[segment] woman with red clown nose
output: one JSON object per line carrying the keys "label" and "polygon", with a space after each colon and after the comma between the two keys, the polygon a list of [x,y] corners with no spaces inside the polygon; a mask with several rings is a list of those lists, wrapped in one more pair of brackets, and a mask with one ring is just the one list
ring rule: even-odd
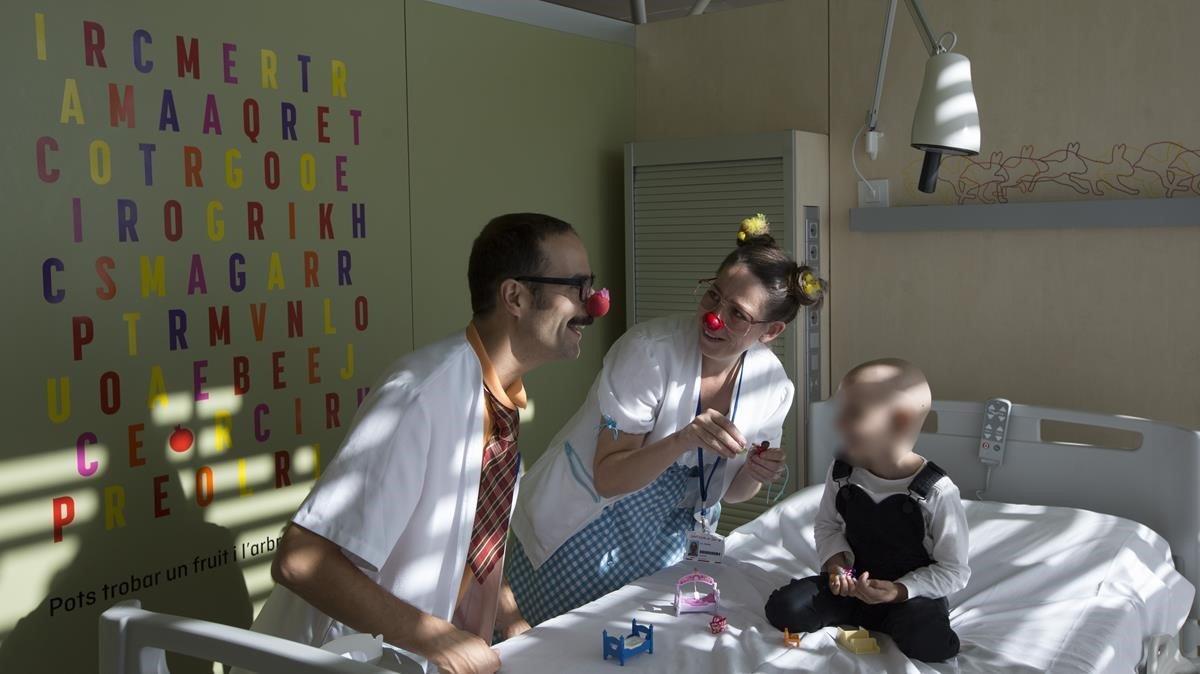
{"label": "woman with red clown nose", "polygon": [[760,214],[743,220],[735,248],[716,269],[716,276],[698,281],[696,313],[650,320],[633,326],[610,350],[584,404],[525,476],[511,525],[516,537],[508,556],[507,575],[522,615],[533,625],[566,612],[679,561],[692,550],[721,548],[715,530],[722,503],[747,501],[786,473],[785,454],[779,446],[784,420],[792,406],[794,386],[769,346],[804,307],[821,303],[827,285],[807,267],[798,265],[770,237],[767,219]]}

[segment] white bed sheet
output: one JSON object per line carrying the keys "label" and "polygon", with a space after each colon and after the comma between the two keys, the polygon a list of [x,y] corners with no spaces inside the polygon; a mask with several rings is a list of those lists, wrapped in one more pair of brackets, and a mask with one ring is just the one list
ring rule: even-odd
{"label": "white bed sheet", "polygon": [[784,648],[779,633],[766,622],[761,610],[770,592],[794,576],[813,575],[817,564],[811,529],[822,487],[816,485],[798,493],[729,536],[725,565],[704,567],[720,582],[722,612],[730,627],[721,635],[709,634],[706,615],[674,616],[670,606],[675,580],[691,569],[685,564],[660,571],[498,646],[506,673],[612,672],[617,663],[601,661],[601,632],[627,633],[632,618],[655,625],[655,653],[635,656],[623,670],[717,673],[816,671],[829,672],[1129,672],[1139,663],[1144,636],[1177,632],[1188,614],[1195,588],[1174,569],[1167,543],[1147,527],[1124,519],[1076,509],[965,501],[971,532],[971,582],[951,599],[951,622],[964,645],[956,661],[933,665],[908,660],[883,636],[880,655],[853,656],[836,646],[833,628],[805,636],[799,649]]}

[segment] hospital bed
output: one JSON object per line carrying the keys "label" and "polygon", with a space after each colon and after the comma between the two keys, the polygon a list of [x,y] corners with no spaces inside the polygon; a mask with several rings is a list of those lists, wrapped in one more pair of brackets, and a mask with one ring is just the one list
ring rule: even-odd
{"label": "hospital bed", "polygon": [[[1198,605],[1194,589],[1200,576],[1200,433],[1143,419],[1013,405],[1004,462],[994,470],[982,501],[973,497],[984,485],[985,467],[978,459],[983,404],[939,401],[934,404],[936,430],[922,434],[918,451],[947,470],[961,489],[971,530],[971,583],[950,598],[952,623],[964,645],[956,661],[931,665],[906,659],[884,635],[879,655],[853,655],[836,645],[834,628],[804,636],[798,648],[785,647],[780,633],[766,623],[761,610],[770,592],[792,577],[811,575],[818,569],[812,527],[826,471],[836,444],[832,403],[815,403],[810,416],[809,486],[729,535],[725,564],[704,569],[718,581],[727,630],[714,636],[704,615],[675,616],[670,607],[676,580],[692,568],[685,563],[648,576],[498,646],[506,671],[527,674],[570,672],[611,672],[615,664],[601,660],[601,633],[626,629],[631,618],[654,625],[655,651],[626,661],[627,671],[758,672],[768,674],[796,671],[849,672],[1143,672],[1157,674],[1194,670],[1179,651],[1196,655]],[[1122,435],[1136,450],[1044,439],[1043,428]]]}
{"label": "hospital bed", "polygon": [[99,674],[169,674],[166,655],[170,652],[211,660],[265,674],[421,674],[421,667],[397,649],[385,645],[376,663],[359,662],[329,651],[236,627],[195,619],[142,610],[139,600],[130,600],[116,604],[102,613],[99,626]]}
{"label": "hospital bed", "polygon": [[[654,626],[654,650],[626,660],[621,671],[683,671],[703,673],[862,672],[1131,672],[1170,674],[1195,670],[1179,651],[1195,655],[1200,628],[1195,587],[1200,579],[1200,433],[1143,419],[1013,405],[1004,463],[994,470],[983,499],[964,501],[971,532],[971,583],[950,598],[952,623],[964,645],[956,661],[931,665],[906,659],[884,635],[878,655],[853,655],[837,646],[833,628],[804,636],[798,648],[784,645],[781,634],[766,623],[761,611],[769,593],[792,577],[814,574],[819,564],[812,541],[812,524],[835,441],[831,403],[816,403],[810,414],[810,485],[729,535],[725,563],[704,568],[720,584],[720,613],[728,619],[724,633],[711,634],[705,614],[674,615],[672,604],[677,579],[693,569],[687,563],[664,569],[497,646],[507,672],[525,674],[605,673],[620,666],[602,658],[602,635],[627,632],[631,619]],[[146,612],[135,606],[119,605],[103,614],[101,630],[101,674],[163,674],[163,650],[242,664],[263,672],[397,672],[339,659],[329,653],[235,628]],[[985,469],[977,458],[983,407],[981,403],[935,402],[936,429],[922,434],[918,451],[947,469],[967,498],[984,487]],[[1057,423],[1133,438],[1130,448],[1047,440],[1043,429]]]}

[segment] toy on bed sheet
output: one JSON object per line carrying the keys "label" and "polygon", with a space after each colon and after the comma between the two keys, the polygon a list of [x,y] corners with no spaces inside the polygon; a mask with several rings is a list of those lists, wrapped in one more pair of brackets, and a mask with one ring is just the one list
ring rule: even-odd
{"label": "toy on bed sheet", "polygon": [[839,627],[836,640],[839,645],[851,652],[857,654],[878,654],[880,650],[876,639],[870,635],[869,631],[860,627]]}
{"label": "toy on bed sheet", "polygon": [[791,633],[786,627],[783,633],[783,640],[785,645],[794,648],[800,646],[801,640],[801,635],[797,633],[795,634]]}
{"label": "toy on bed sheet", "polygon": [[624,666],[626,658],[645,652],[653,655],[653,625],[639,625],[636,619],[633,619],[631,634],[610,637],[606,629],[603,633],[603,658],[606,662],[611,657],[616,657],[620,665]]}
{"label": "toy on bed sheet", "polygon": [[[677,616],[687,613],[714,613],[718,610],[719,598],[719,591],[716,580],[708,575],[695,571],[682,577],[677,581],[674,601]],[[712,588],[707,593],[701,594],[700,588],[701,584]],[[690,592],[685,590],[685,586],[690,586]]]}
{"label": "toy on bed sheet", "polygon": [[713,616],[709,624],[709,628],[712,634],[719,634],[725,631],[727,624],[727,618],[718,614]]}

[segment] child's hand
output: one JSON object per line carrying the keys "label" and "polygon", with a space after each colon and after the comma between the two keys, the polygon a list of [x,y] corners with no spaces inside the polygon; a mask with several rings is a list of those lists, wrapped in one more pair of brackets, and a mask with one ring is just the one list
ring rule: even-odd
{"label": "child's hand", "polygon": [[907,590],[903,585],[883,580],[873,580],[869,578],[869,572],[864,571],[854,584],[852,588],[852,596],[867,604],[873,604],[899,602],[907,600]]}
{"label": "child's hand", "polygon": [[824,571],[828,576],[828,585],[835,596],[851,596],[852,584],[854,578],[852,573],[847,573],[849,566],[849,560],[844,552],[840,552],[827,559],[824,565]]}
{"label": "child's hand", "polygon": [[844,568],[838,567],[829,571],[829,586],[832,593],[836,596],[847,597],[856,596],[856,588],[857,580],[851,575],[846,573]]}

